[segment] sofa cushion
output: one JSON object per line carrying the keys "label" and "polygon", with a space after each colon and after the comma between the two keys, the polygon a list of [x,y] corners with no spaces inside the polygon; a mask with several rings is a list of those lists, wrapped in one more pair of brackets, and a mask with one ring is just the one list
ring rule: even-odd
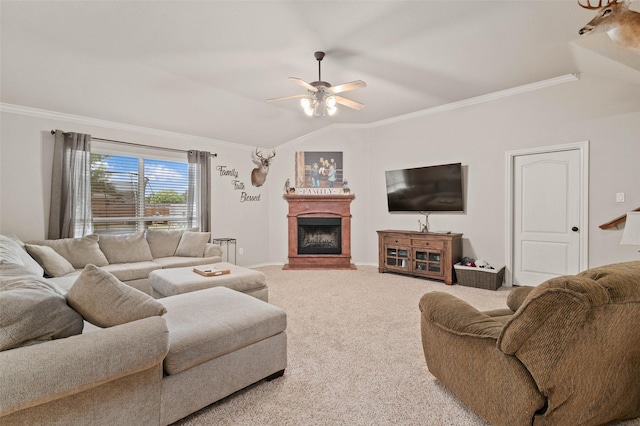
{"label": "sofa cushion", "polygon": [[63,276],[49,278],[49,280],[58,286],[66,294],[73,285],[80,274],[81,274],[82,270],[75,270],[74,272]]}
{"label": "sofa cushion", "polygon": [[153,259],[155,260],[153,262],[161,266],[163,269],[193,266],[197,266],[199,265],[217,263],[222,261],[222,258],[219,256],[207,257],[185,257],[173,256],[171,257]]}
{"label": "sofa cushion", "polygon": [[182,235],[175,253],[176,256],[191,257],[203,257],[206,245],[211,236],[211,232],[197,232],[185,231]]}
{"label": "sofa cushion", "polygon": [[137,234],[117,235],[101,235],[98,242],[100,249],[104,254],[110,264],[117,263],[121,263],[147,261],[151,261],[153,257],[150,250],[149,245],[143,233],[135,233]]}
{"label": "sofa cushion", "polygon": [[83,328],[83,321],[80,315],[67,305],[63,292],[54,284],[44,278],[33,275],[26,266],[1,261],[2,279],[0,283],[0,351],[25,346],[80,334]]}
{"label": "sofa cushion", "polygon": [[150,272],[161,268],[161,266],[156,263],[148,261],[143,262],[127,263],[110,264],[101,268],[109,272],[121,281],[125,282],[140,279],[146,279]]}
{"label": "sofa cushion", "polygon": [[59,277],[75,271],[75,269],[72,264],[67,261],[64,257],[59,254],[52,248],[48,246],[42,246],[29,244],[25,244],[26,251],[43,267],[47,277]]}
{"label": "sofa cushion", "polygon": [[16,237],[0,235],[0,260],[9,260],[9,258],[13,259],[12,261],[23,265],[32,273],[37,276],[43,276],[44,272],[43,268],[27,253],[23,242]]}
{"label": "sofa cushion", "polygon": [[164,317],[169,331],[170,348],[164,363],[165,373],[175,374],[218,357],[232,352],[285,331],[286,327],[286,313],[281,309],[248,295],[223,287],[215,287],[208,289],[168,297],[158,300],[168,309]]}
{"label": "sofa cushion", "polygon": [[182,230],[149,229],[148,228],[146,236],[153,258],[159,258],[173,256],[175,253],[181,238],[184,231]]}
{"label": "sofa cushion", "polygon": [[[138,262],[134,263],[109,264],[100,268],[111,273],[119,280],[130,286],[147,293],[151,291],[148,282],[148,276],[151,272],[162,268],[162,266],[153,262]],[[83,270],[77,270],[63,276],[50,278],[50,280],[60,287],[65,293],[70,289]],[[148,286],[149,291],[145,291]]]}
{"label": "sofa cushion", "polygon": [[47,240],[29,241],[28,244],[43,245],[51,247],[66,259],[77,269],[82,269],[88,264],[93,264],[97,266],[104,266],[109,263],[107,259],[100,249],[98,244],[99,236],[95,234],[91,234],[86,236],[78,238],[69,238],[54,240]]}
{"label": "sofa cushion", "polygon": [[93,265],[87,265],[66,295],[69,305],[77,311],[89,322],[100,327],[110,327],[153,316],[161,316],[167,311],[163,306],[148,295],[121,282],[111,273]]}

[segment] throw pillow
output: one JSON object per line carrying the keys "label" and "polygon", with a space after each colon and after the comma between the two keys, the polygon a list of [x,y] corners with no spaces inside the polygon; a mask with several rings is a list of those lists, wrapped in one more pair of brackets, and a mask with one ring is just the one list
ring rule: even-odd
{"label": "throw pillow", "polygon": [[128,235],[101,235],[98,241],[100,249],[104,254],[109,264],[148,261],[153,260],[149,245],[143,233],[139,233]]}
{"label": "throw pillow", "polygon": [[149,244],[152,256],[154,259],[158,258],[174,256],[184,230],[148,229],[146,237]]}
{"label": "throw pillow", "polygon": [[34,275],[42,277],[44,274],[44,270],[26,251],[24,244],[20,239],[14,236],[6,236],[0,235],[0,260],[7,260],[11,254],[18,258],[16,261],[26,267]]}
{"label": "throw pillow", "polygon": [[0,281],[0,351],[39,343],[80,334],[84,324],[81,316],[67,305],[63,292],[54,284],[45,279],[31,274],[23,265],[8,264],[2,266],[6,273]]}
{"label": "throw pillow", "polygon": [[211,233],[209,232],[197,232],[185,231],[182,235],[178,246],[175,255],[185,257],[203,257],[206,245],[210,239]]}
{"label": "throw pillow", "polygon": [[55,240],[29,241],[28,244],[41,245],[45,245],[51,247],[66,259],[77,269],[82,269],[88,264],[93,264],[97,266],[105,266],[109,263],[100,249],[98,244],[99,236],[95,234],[91,234],[86,236],[78,238],[68,238]]}
{"label": "throw pillow", "polygon": [[27,251],[42,267],[48,277],[59,277],[75,271],[75,268],[63,257],[52,248],[48,246],[41,246],[29,244],[24,244]]}
{"label": "throw pillow", "polygon": [[121,282],[113,275],[107,271],[90,264],[86,266],[67,294],[67,302],[89,322],[100,327],[110,327],[153,316],[160,316],[167,312],[165,307],[150,296]]}

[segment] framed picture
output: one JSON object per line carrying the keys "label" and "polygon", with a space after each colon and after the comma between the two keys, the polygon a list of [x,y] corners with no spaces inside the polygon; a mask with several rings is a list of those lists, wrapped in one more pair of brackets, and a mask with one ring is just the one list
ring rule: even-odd
{"label": "framed picture", "polygon": [[343,152],[306,152],[296,152],[295,157],[295,170],[296,176],[295,180],[297,188],[342,188],[344,172],[343,167]]}

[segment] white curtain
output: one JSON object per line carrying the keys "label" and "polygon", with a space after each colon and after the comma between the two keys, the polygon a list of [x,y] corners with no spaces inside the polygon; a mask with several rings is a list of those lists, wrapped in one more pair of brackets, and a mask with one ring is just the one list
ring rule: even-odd
{"label": "white curtain", "polygon": [[210,163],[211,153],[206,151],[190,150],[187,153],[188,157],[189,169],[187,199],[187,224],[188,228],[198,227],[201,232],[207,232],[211,230],[210,225],[211,187],[210,186],[211,178]]}
{"label": "white curtain", "polygon": [[48,238],[53,239],[80,237],[92,232],[91,195],[91,173],[90,166],[91,136],[87,134],[72,133],[66,133],[56,129],[55,134],[52,177],[51,199],[49,219]]}

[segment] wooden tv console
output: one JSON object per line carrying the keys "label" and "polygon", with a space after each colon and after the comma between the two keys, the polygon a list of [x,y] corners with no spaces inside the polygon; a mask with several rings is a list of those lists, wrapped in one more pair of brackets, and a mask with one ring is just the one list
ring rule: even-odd
{"label": "wooden tv console", "polygon": [[393,272],[439,280],[443,280],[446,284],[451,285],[455,282],[455,277],[453,265],[460,261],[462,253],[462,234],[454,233],[429,233],[393,230],[381,230],[377,231],[379,238],[379,272]]}

